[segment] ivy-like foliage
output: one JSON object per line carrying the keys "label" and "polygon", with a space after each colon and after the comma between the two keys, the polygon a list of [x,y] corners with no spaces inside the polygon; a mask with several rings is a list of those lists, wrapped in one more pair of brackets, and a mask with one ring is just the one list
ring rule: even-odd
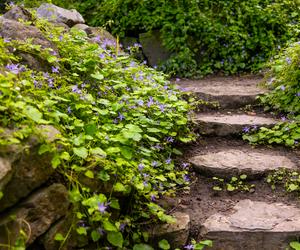
{"label": "ivy-like foliage", "polygon": [[155,30],[160,30],[163,42],[166,48],[174,55],[160,66],[164,71],[187,77],[219,72],[230,74],[247,71],[258,71],[270,57],[294,35],[294,27],[299,22],[300,4],[298,0],[218,0],[214,1],[202,0],[158,0],[154,1],[144,0],[90,0],[84,1],[68,0],[63,5],[75,7],[82,13],[90,24],[96,26],[106,25],[114,34],[118,34],[121,38],[125,36],[136,36],[140,33]]}
{"label": "ivy-like foliage", "polygon": [[[186,165],[176,164],[173,157],[182,153],[172,145],[177,142],[187,143],[195,137],[190,130],[188,117],[192,107],[183,97],[180,91],[168,82],[165,75],[139,63],[121,51],[115,42],[106,40],[100,46],[98,37],[91,39],[83,32],[72,30],[67,33],[40,20],[34,24],[44,33],[45,37],[56,45],[57,51],[37,45],[32,45],[31,41],[22,42],[0,38],[0,146],[5,147],[13,144],[24,144],[27,138],[38,133],[41,125],[52,125],[62,134],[51,142],[45,140],[39,148],[39,154],[53,153],[52,166],[65,177],[73,204],[74,221],[73,226],[78,233],[94,243],[97,249],[105,249],[110,246],[116,249],[132,249],[134,243],[144,245],[148,238],[147,234],[142,232],[142,228],[156,221],[169,222],[174,220],[156,202],[161,196],[174,194],[178,188],[185,188],[189,180]],[[11,51],[36,55],[42,61],[46,61],[44,72],[31,69],[21,63],[21,59],[13,55]],[[55,238],[64,242],[67,235],[59,235]],[[2,133],[8,129],[14,133]]]}
{"label": "ivy-like foliage", "polygon": [[300,42],[296,42],[291,44],[278,55],[274,59],[269,65],[270,69],[266,75],[266,81],[265,85],[271,89],[269,93],[260,97],[260,101],[264,104],[267,110],[273,109],[278,112],[283,112],[282,121],[271,129],[265,128],[260,128],[260,130],[243,136],[246,139],[253,143],[285,144],[286,146],[295,147],[299,146],[300,132]]}

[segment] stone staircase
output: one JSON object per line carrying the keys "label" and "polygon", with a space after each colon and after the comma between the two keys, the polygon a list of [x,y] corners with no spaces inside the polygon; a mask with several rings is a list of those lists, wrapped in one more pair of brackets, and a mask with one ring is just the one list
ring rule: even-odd
{"label": "stone staircase", "polygon": [[[196,115],[195,120],[200,133],[204,134],[200,141],[186,150],[185,155],[186,160],[190,162],[195,172],[196,181],[192,182],[190,194],[179,195],[180,202],[176,209],[181,212],[189,214],[191,220],[190,236],[198,240],[207,239],[213,240],[213,250],[276,250],[287,249],[289,242],[300,238],[300,205],[297,197],[286,193],[279,188],[274,191],[269,187],[264,178],[267,174],[282,167],[293,169],[299,169],[300,162],[299,152],[280,147],[271,148],[266,146],[252,147],[241,139],[242,131],[249,127],[267,127],[276,124],[279,120],[269,115],[253,111],[242,107],[255,104],[257,95],[265,92],[256,85],[262,80],[258,77],[213,77],[207,79],[195,81],[183,80],[175,83],[187,91],[195,93],[197,97],[209,101],[217,101],[221,105],[218,110],[207,110]],[[246,174],[250,182],[255,185],[255,192],[231,192],[222,191],[218,192],[213,190],[212,177],[229,178]]]}

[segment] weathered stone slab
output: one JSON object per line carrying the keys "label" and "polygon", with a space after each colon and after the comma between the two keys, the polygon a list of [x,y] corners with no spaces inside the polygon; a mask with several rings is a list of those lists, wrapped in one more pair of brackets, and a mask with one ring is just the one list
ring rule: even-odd
{"label": "weathered stone slab", "polygon": [[222,108],[235,108],[240,107],[251,104],[255,104],[257,96],[266,92],[267,91],[257,86],[261,81],[261,77],[255,76],[247,77],[209,77],[204,79],[198,80],[182,80],[176,83],[179,87],[186,91],[195,93],[198,98],[210,102],[218,102]]}
{"label": "weathered stone slab", "polygon": [[190,219],[189,215],[181,212],[177,212],[173,214],[173,215],[176,220],[176,222],[172,224],[157,225],[153,227],[151,231],[149,232],[150,234],[151,241],[156,244],[161,240],[164,239],[168,240],[171,246],[171,249],[180,248],[182,248],[186,243],[188,239],[189,235],[190,223]]}
{"label": "weathered stone slab", "polygon": [[240,174],[247,174],[248,177],[253,177],[262,176],[271,171],[284,167],[284,168],[293,169],[297,167],[295,163],[288,158],[271,152],[263,152],[261,153],[256,150],[251,150],[247,152],[242,151],[237,149],[230,149],[217,152],[200,155],[191,158],[190,162],[194,167],[196,171],[207,173],[214,176],[228,177],[233,176]]}
{"label": "weathered stone slab", "polygon": [[215,113],[217,114],[197,114],[196,121],[199,125],[200,133],[211,135],[226,136],[241,133],[245,128],[250,127],[270,127],[276,125],[279,121],[275,119],[271,118],[264,117],[258,116],[253,116],[242,114],[232,114],[228,115]]}
{"label": "weathered stone slab", "polygon": [[85,22],[84,18],[82,17],[80,13],[75,10],[70,10],[64,9],[52,4],[44,3],[37,10],[37,16],[41,18],[44,18],[51,22],[59,23],[63,23],[68,25],[70,27],[74,26],[76,24]]}
{"label": "weathered stone slab", "polygon": [[285,250],[289,242],[299,237],[300,235],[300,209],[293,206],[289,206],[281,203],[267,204],[267,203],[248,200],[242,200],[231,210],[229,214],[215,214],[208,218],[203,224],[199,238],[209,239],[213,240],[213,246],[212,250],[238,250],[242,249],[253,250]]}
{"label": "weathered stone slab", "polygon": [[10,211],[6,214],[0,216],[0,244],[8,244],[8,238],[11,243],[15,242],[20,234],[21,228],[27,235],[27,245],[31,244],[38,237],[46,232],[52,224],[66,214],[69,206],[68,195],[67,189],[62,184],[54,184],[51,186],[43,189],[36,192],[23,202],[18,205],[18,207]]}
{"label": "weathered stone slab", "polygon": [[[13,147],[6,149],[0,150],[0,155],[6,155],[8,159],[12,159],[11,166],[11,170],[9,173],[9,179],[2,183],[2,191],[4,195],[1,200],[0,205],[0,212],[7,208],[12,206],[20,200],[20,199],[25,197],[48,180],[50,176],[54,173],[54,169],[51,164],[52,155],[47,153],[40,155],[38,153],[40,143],[37,137],[32,137],[28,143],[29,152],[25,153],[22,147]],[[59,133],[56,129],[50,126],[41,126],[40,131],[49,141],[53,141]]]}
{"label": "weathered stone slab", "polygon": [[159,31],[154,30],[149,32],[140,34],[139,36],[140,44],[141,42],[143,52],[146,57],[148,61],[149,65],[153,67],[158,65],[162,62],[166,61],[170,57],[171,53],[163,46],[161,37]]}
{"label": "weathered stone slab", "polygon": [[26,9],[20,6],[15,6],[3,15],[4,18],[13,20],[18,21],[20,20],[25,21],[33,21],[33,17],[31,13]]}
{"label": "weathered stone slab", "polygon": [[9,182],[12,176],[12,168],[10,162],[6,159],[0,157],[0,191],[2,191],[3,187]]}

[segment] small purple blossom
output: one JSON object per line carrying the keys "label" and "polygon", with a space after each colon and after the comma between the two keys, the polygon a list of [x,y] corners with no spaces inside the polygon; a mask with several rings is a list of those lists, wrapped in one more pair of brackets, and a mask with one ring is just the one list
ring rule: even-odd
{"label": "small purple blossom", "polygon": [[288,56],[286,59],[287,64],[291,64],[292,62],[290,58]]}
{"label": "small purple blossom", "polygon": [[285,90],[285,86],[283,85],[282,84],[280,88],[283,92]]}
{"label": "small purple blossom", "polygon": [[106,57],[104,53],[100,53],[102,54],[99,54],[99,58],[101,59],[105,59],[105,57]]}
{"label": "small purple blossom", "polygon": [[21,72],[20,67],[20,65],[18,64],[8,64],[7,66],[6,64],[6,69],[8,69],[11,73],[16,74],[20,73]]}
{"label": "small purple blossom", "polygon": [[104,205],[106,204],[99,202],[98,203],[98,208],[99,212],[104,213],[106,211],[107,207],[107,206]]}
{"label": "small purple blossom", "polygon": [[68,106],[67,110],[68,114],[71,114],[72,112],[72,110],[70,106]]}
{"label": "small purple blossom", "polygon": [[157,144],[153,147],[158,150],[160,150],[164,148],[159,144]]}
{"label": "small purple blossom", "polygon": [[185,182],[190,182],[190,179],[188,175],[184,175],[183,178]]}
{"label": "small purple blossom", "polygon": [[125,116],[119,112],[118,119],[121,121],[125,119]]}
{"label": "small purple blossom", "polygon": [[119,230],[122,232],[124,232],[125,228],[127,225],[125,223],[121,223],[119,227]]}
{"label": "small purple blossom", "polygon": [[59,73],[59,67],[56,67],[52,66],[51,70],[52,68],[52,73]]}
{"label": "small purple blossom", "polygon": [[147,104],[148,107],[151,107],[154,103],[153,96],[152,98],[150,95],[149,100]]}
{"label": "small purple blossom", "polygon": [[132,61],[131,61],[129,65],[131,67],[135,67],[136,66],[136,62]]}
{"label": "small purple blossom", "polygon": [[172,143],[174,142],[174,138],[172,137],[167,137],[166,140],[167,142]]}
{"label": "small purple blossom", "polygon": [[151,195],[150,199],[151,197],[151,201],[155,202],[154,201],[156,200],[156,196],[155,195]]}
{"label": "small purple blossom", "polygon": [[138,170],[141,171],[144,169],[144,166],[141,162],[138,166]]}
{"label": "small purple blossom", "polygon": [[167,164],[171,164],[172,161],[171,158],[167,158],[169,159],[166,159],[165,163]]}
{"label": "small purple blossom", "polygon": [[295,95],[295,96],[300,97],[300,92],[297,92]]}
{"label": "small purple blossom", "polygon": [[243,130],[244,133],[249,133],[250,132],[250,128],[248,127],[244,127]]}
{"label": "small purple blossom", "polygon": [[81,94],[82,92],[78,87],[78,85],[76,85],[72,87],[72,92],[74,93]]}
{"label": "small purple blossom", "polygon": [[151,165],[154,167],[157,167],[158,166],[158,162],[154,161],[153,161]]}
{"label": "small purple blossom", "polygon": [[183,247],[188,250],[193,250],[194,249],[194,245],[192,244],[190,244]]}
{"label": "small purple blossom", "polygon": [[182,163],[182,167],[185,168],[187,168],[189,165],[189,163]]}
{"label": "small purple blossom", "polygon": [[94,42],[101,42],[101,38],[99,35],[95,37],[93,39]]}
{"label": "small purple blossom", "polygon": [[139,106],[143,106],[144,105],[144,101],[142,100],[138,100],[137,103]]}
{"label": "small purple blossom", "polygon": [[176,82],[179,82],[180,80],[180,78],[176,78]]}
{"label": "small purple blossom", "polygon": [[103,236],[103,234],[104,236],[106,232],[105,231],[103,228],[99,227],[98,230],[99,234]]}
{"label": "small purple blossom", "polygon": [[282,116],[281,119],[281,121],[286,121],[288,119],[284,116]]}

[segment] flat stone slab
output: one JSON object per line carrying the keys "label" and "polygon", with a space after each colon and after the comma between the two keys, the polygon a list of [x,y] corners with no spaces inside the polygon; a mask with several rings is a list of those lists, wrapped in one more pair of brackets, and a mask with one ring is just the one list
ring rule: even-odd
{"label": "flat stone slab", "polygon": [[201,172],[208,173],[209,175],[225,177],[235,176],[241,174],[245,174],[249,177],[257,177],[262,176],[269,172],[283,167],[290,169],[294,169],[297,167],[295,163],[285,156],[279,155],[272,151],[268,152],[258,152],[258,150],[253,149],[246,152],[236,149],[229,149],[217,152],[209,153],[202,155],[197,155],[190,159],[190,163],[193,165],[195,170]]}
{"label": "flat stone slab", "polygon": [[248,200],[240,200],[229,213],[225,214],[218,213],[213,215],[206,220],[202,226],[199,238],[203,238],[213,240],[213,250],[239,250],[243,249],[252,250],[282,250],[286,249],[290,241],[294,240],[300,236],[300,209],[294,206],[291,206],[280,203],[269,204],[264,202],[260,202]]}
{"label": "flat stone slab", "polygon": [[242,114],[232,114],[228,115],[224,114],[215,113],[213,114],[197,114],[195,121],[199,124],[200,132],[204,134],[211,135],[226,136],[243,132],[243,129],[247,127],[271,127],[275,125],[280,121],[275,119],[259,116],[254,116]]}
{"label": "flat stone slab", "polygon": [[234,108],[256,103],[256,96],[257,96],[266,92],[266,90],[258,87],[257,85],[262,81],[262,78],[258,76],[249,76],[247,77],[209,77],[204,79],[198,80],[182,80],[175,83],[179,86],[185,91],[192,92],[196,94],[200,99],[210,102],[218,102],[222,108]]}

